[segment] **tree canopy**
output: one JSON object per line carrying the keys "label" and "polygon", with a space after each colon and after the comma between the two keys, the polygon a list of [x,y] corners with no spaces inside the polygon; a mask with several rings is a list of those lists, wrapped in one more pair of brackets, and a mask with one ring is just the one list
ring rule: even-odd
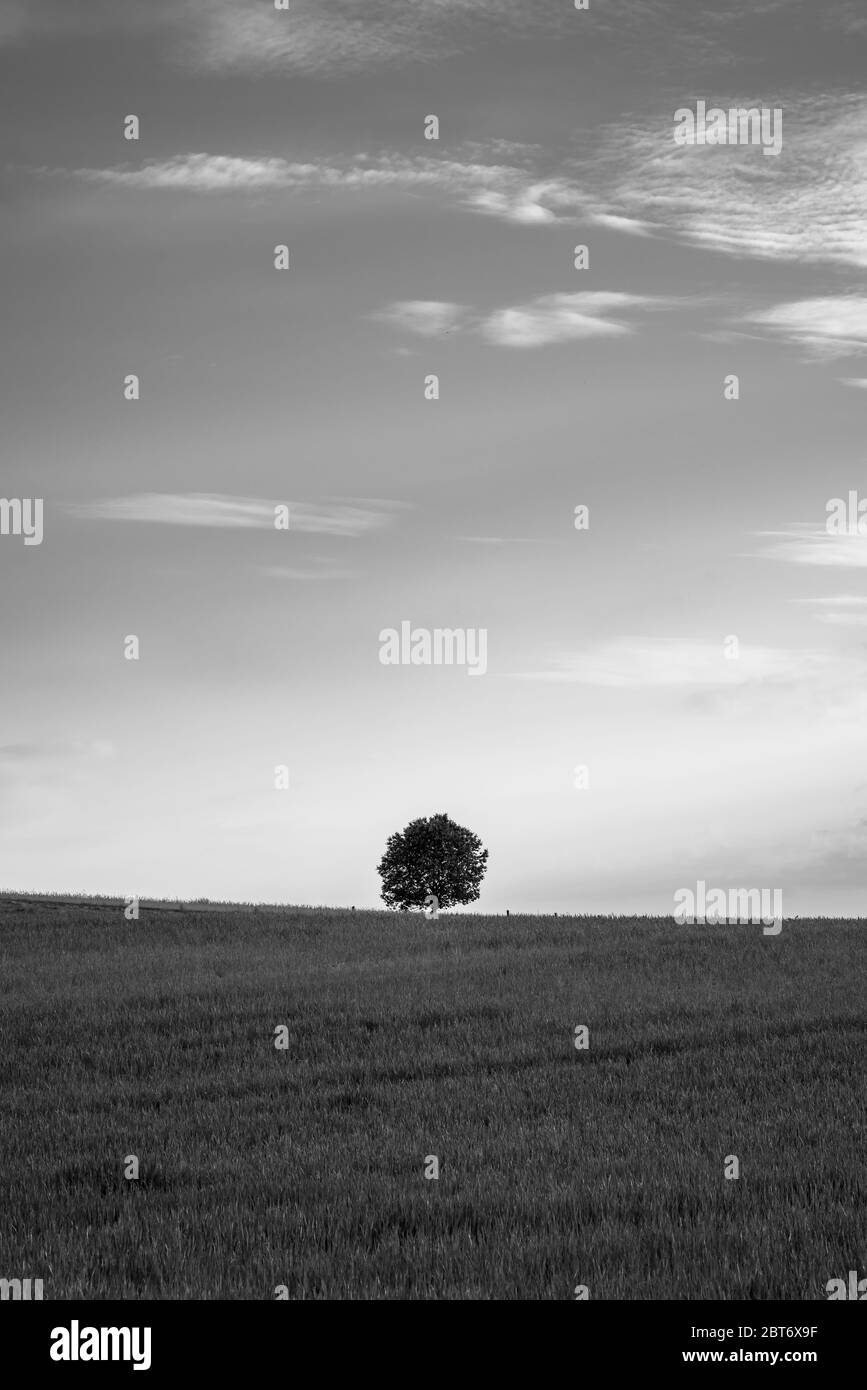
{"label": "tree canopy", "polygon": [[488,854],[477,835],[452,821],[447,814],[441,813],[427,818],[419,818],[389,837],[378,871],[382,879],[382,899],[390,909],[408,910],[425,908],[431,896],[436,899],[436,907],[442,909],[475,901],[480,897],[480,885],[486,869]]}

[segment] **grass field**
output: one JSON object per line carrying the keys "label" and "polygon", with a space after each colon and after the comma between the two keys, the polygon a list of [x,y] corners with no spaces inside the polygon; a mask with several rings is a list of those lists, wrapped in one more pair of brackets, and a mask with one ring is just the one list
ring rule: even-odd
{"label": "grass field", "polygon": [[[270,1298],[284,1284],[292,1298],[571,1298],[582,1283],[592,1299],[824,1299],[827,1280],[867,1268],[864,1161],[865,927],[861,921],[787,922],[777,938],[755,926],[683,927],[670,920],[406,915],[322,910],[144,911],[128,923],[119,907],[0,900],[0,1010],[4,1147],[0,1196],[0,1277],[43,1278],[46,1298]],[[123,1177],[128,1154],[141,1161],[138,1182]],[[591,1030],[588,1050],[573,1046],[578,1023]],[[439,1180],[424,1179],[427,1155],[439,1158]],[[740,1179],[723,1177],[728,1155],[740,1159]],[[278,1026],[288,1027],[288,1049],[274,1047]]]}

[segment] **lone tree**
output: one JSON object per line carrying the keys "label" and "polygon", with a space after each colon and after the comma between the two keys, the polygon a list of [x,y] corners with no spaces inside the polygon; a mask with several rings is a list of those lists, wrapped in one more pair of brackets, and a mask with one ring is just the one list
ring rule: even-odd
{"label": "lone tree", "polygon": [[383,884],[381,895],[388,908],[406,910],[424,908],[430,894],[436,898],[438,907],[442,909],[478,900],[489,853],[474,833],[452,821],[447,814],[438,814],[428,818],[420,818],[410,822],[402,832],[396,832],[389,837],[385,853],[378,867]]}

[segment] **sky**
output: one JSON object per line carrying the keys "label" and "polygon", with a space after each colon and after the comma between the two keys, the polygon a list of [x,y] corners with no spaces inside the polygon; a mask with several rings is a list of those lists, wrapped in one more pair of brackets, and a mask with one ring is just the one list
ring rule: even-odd
{"label": "sky", "polygon": [[[270,0],[0,0],[0,204],[2,497],[44,500],[42,543],[0,534],[0,888],[374,907],[385,839],[412,819],[444,811],[479,834],[490,855],[478,911],[668,912],[683,885],[782,888],[785,914],[863,915],[867,837],[867,536],[828,531],[829,502],[867,494],[867,93],[867,12],[861,0],[593,1],[582,11],[561,0],[296,0],[283,12]],[[675,113],[698,104],[779,110],[782,147],[675,143]],[[403,624],[487,632],[487,667],[382,664],[382,633]]]}

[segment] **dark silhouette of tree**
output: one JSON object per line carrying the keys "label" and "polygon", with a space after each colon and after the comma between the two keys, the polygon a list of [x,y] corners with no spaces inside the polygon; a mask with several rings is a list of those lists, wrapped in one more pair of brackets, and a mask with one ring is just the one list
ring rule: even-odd
{"label": "dark silhouette of tree", "polygon": [[425,908],[431,896],[436,899],[436,908],[443,909],[478,900],[489,853],[474,833],[452,821],[445,813],[417,819],[389,837],[384,855],[377,870],[382,879],[382,898],[389,908],[405,910]]}

